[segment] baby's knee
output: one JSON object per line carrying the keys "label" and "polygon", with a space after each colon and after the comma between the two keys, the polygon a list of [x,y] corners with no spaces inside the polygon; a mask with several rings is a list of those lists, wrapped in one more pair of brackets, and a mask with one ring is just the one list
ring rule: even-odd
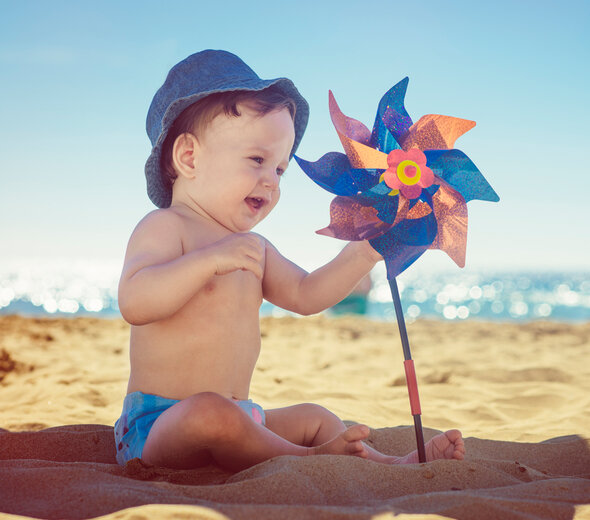
{"label": "baby's knee", "polygon": [[226,398],[216,393],[210,392],[204,392],[188,398],[190,403],[187,426],[194,431],[196,430],[209,437],[218,439],[229,435],[233,435],[238,429],[242,419],[240,416],[240,410],[236,405]]}
{"label": "baby's knee", "polygon": [[302,410],[306,416],[319,420],[322,422],[336,422],[336,421],[340,422],[340,419],[332,412],[326,408],[320,405],[313,403],[304,403],[298,406],[302,407]]}

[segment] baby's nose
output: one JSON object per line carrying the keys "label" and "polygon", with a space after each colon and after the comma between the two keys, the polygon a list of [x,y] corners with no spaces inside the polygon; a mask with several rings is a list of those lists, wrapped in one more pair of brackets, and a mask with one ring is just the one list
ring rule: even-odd
{"label": "baby's nose", "polygon": [[280,177],[275,169],[270,169],[270,168],[265,171],[263,181],[265,185],[271,188],[275,188],[278,187],[279,183]]}

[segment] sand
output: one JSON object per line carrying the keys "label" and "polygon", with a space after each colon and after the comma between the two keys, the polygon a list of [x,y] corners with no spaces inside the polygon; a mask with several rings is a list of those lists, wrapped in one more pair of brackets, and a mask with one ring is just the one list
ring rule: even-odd
{"label": "sand", "polygon": [[[346,456],[278,457],[234,475],[212,466],[189,472],[147,466],[137,459],[122,468],[115,463],[112,425],[120,413],[128,369],[128,327],[123,321],[90,319],[40,319],[0,317],[0,518],[4,518],[213,519],[410,519],[443,518],[466,519],[590,519],[590,324],[574,325],[553,323],[507,324],[417,321],[408,327],[419,383],[426,438],[448,428],[460,428],[466,438],[467,456],[464,461],[442,461],[404,466],[387,466]],[[415,442],[404,379],[401,348],[395,324],[348,318],[268,318],[262,321],[263,349],[253,382],[251,397],[266,408],[313,401],[331,409],[347,421],[367,423],[371,428],[370,444],[386,453],[401,455],[413,450]]]}

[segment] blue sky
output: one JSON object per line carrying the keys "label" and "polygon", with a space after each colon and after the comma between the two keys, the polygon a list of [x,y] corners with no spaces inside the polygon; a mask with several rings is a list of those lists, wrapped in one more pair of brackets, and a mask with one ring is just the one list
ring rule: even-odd
{"label": "blue sky", "polygon": [[[429,112],[475,120],[478,124],[455,145],[469,155],[501,197],[500,203],[470,202],[467,265],[471,268],[571,270],[590,267],[590,172],[585,157],[589,147],[590,85],[588,68],[590,7],[589,1],[405,2],[392,1],[204,2],[22,1],[0,1],[0,258],[65,258],[122,259],[129,233],[144,214],[154,208],[146,196],[143,167],[151,146],[145,133],[145,116],[152,97],[172,65],[199,49],[222,48],[239,54],[261,77],[291,77],[311,106],[310,124],[297,154],[310,161],[341,147],[329,118],[326,98],[332,89],[344,113],[371,125],[381,95],[405,76],[410,77],[405,107],[415,121]],[[329,195],[315,185],[292,163],[282,183],[282,199],[272,215],[257,230],[271,240],[285,255],[309,269],[338,252],[341,242],[313,234],[328,223]],[[435,269],[452,269],[454,264],[441,252],[428,252],[420,262]]]}

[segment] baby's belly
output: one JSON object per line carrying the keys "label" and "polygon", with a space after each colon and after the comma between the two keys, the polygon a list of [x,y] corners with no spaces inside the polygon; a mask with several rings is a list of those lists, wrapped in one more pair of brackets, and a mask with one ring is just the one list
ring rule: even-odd
{"label": "baby's belly", "polygon": [[201,392],[215,392],[230,398],[247,399],[252,375],[260,350],[260,336],[257,307],[254,312],[231,313],[213,321],[206,316],[197,314],[191,321],[186,316],[138,327],[132,327],[130,349],[131,369],[128,392],[140,391],[175,399],[182,399]]}

